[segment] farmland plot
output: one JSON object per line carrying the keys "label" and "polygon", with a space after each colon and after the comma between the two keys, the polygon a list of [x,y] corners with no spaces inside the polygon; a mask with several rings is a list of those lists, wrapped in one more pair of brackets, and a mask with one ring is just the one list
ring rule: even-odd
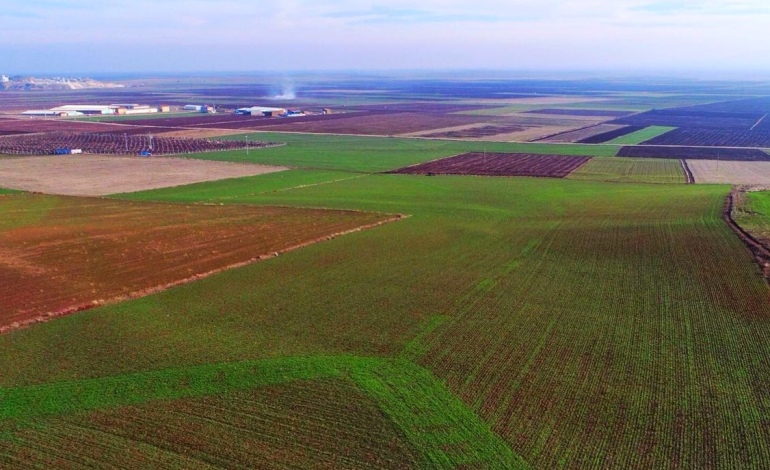
{"label": "farmland plot", "polygon": [[220,162],[164,157],[141,157],[86,155],[63,155],[58,156],[20,157],[0,159],[0,186],[16,189],[62,195],[96,196],[122,192],[128,192],[183,185],[198,182],[265,174],[282,171],[288,168],[274,166]]}
{"label": "farmland plot", "polygon": [[770,155],[762,150],[756,149],[701,147],[669,146],[638,145],[640,146],[622,146],[616,155],[623,157],[649,158],[698,159],[715,160],[750,161],[770,161]]}
{"label": "farmland plot", "polygon": [[644,142],[645,145],[667,145],[727,147],[753,147],[766,148],[770,147],[770,129],[758,128],[751,130],[713,129],[685,128],[675,130],[660,136],[651,139]]}
{"label": "farmland plot", "polygon": [[78,413],[73,415],[36,418],[23,424],[0,424],[0,434],[14,436],[10,439],[0,438],[0,466],[7,468],[51,468],[64,469],[90,467],[153,468],[300,468],[377,469],[416,468],[418,461],[413,450],[393,424],[386,419],[374,401],[348,381],[337,379],[307,380],[206,397],[157,401],[140,405]]}
{"label": "farmland plot", "polygon": [[586,163],[590,157],[498,153],[473,152],[424,163],[395,170],[389,173],[404,174],[429,174],[503,176],[526,176],[562,178]]}
{"label": "farmland plot", "polygon": [[12,136],[0,139],[0,154],[25,155],[45,155],[54,154],[58,148],[81,149],[84,153],[101,154],[123,154],[134,155],[145,151],[157,155],[162,155],[205,152],[252,148],[264,148],[274,144],[268,142],[239,140],[216,140],[164,137],[160,136],[128,134],[123,135],[114,133],[78,134],[54,132],[53,133]]}
{"label": "farmland plot", "polygon": [[706,160],[688,160],[687,163],[692,172],[696,183],[734,184],[745,185],[770,185],[770,161],[756,162],[732,161]]}
{"label": "farmland plot", "polygon": [[[245,185],[239,202],[342,208],[413,214],[407,220],[325,243],[155,295],[0,336],[0,359],[16,367],[0,370],[0,383],[8,387],[228,360],[254,358],[340,354],[399,356],[427,367],[535,468],[725,468],[766,467],[770,459],[770,432],[761,417],[769,414],[767,378],[770,374],[768,291],[745,249],[720,218],[727,187],[688,185],[625,185],[531,178],[432,178],[404,175],[370,175],[329,184],[251,195]],[[222,187],[225,203],[236,195]]]}
{"label": "farmland plot", "polygon": [[249,208],[129,203],[99,199],[65,198],[20,194],[0,198],[0,285],[4,286],[0,300],[0,330],[95,306],[115,298],[136,296],[219,270],[363,226],[377,224],[387,218],[381,215],[347,212],[272,208]]}
{"label": "farmland plot", "polygon": [[684,183],[686,179],[680,162],[676,160],[638,159],[615,157],[617,158],[594,158],[566,177],[570,179],[598,181],[638,183]]}

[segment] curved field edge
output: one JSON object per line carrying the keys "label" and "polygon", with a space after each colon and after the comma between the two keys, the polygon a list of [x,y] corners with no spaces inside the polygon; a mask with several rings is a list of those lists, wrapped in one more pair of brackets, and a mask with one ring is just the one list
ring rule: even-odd
{"label": "curved field edge", "polygon": [[296,357],[206,365],[23,387],[0,389],[0,420],[13,420],[21,425],[30,418],[141,404],[156,400],[170,400],[213,395],[300,380],[314,380],[328,378],[349,378],[378,404],[380,408],[405,436],[414,449],[420,453],[422,468],[456,468],[460,466],[507,469],[528,468],[526,462],[512,451],[483,421],[428,371],[406,360],[344,356],[328,357]]}
{"label": "curved field edge", "polygon": [[0,268],[0,280],[3,284],[0,300],[0,334],[103,305],[146,296],[341,236],[373,228],[398,220],[402,216],[349,211],[264,207],[239,208],[235,206],[176,204],[20,194],[0,198]]}
{"label": "curved field edge", "polygon": [[0,466],[10,468],[54,468],[63,470],[93,468],[145,468],[208,469],[239,468],[281,469],[292,468],[376,469],[387,470],[418,468],[418,454],[393,422],[383,413],[378,404],[349,378],[324,378],[311,380],[298,380],[212,395],[150,402],[88,411],[28,418],[22,422],[0,421]]}

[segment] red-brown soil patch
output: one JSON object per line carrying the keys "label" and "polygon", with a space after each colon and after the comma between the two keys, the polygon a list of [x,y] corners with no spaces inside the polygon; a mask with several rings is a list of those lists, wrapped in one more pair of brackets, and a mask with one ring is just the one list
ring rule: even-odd
{"label": "red-brown soil patch", "polygon": [[212,273],[347,232],[383,223],[394,218],[379,214],[329,210],[239,206],[185,205],[20,194],[0,197],[0,331],[6,330],[124,298],[136,297]]}
{"label": "red-brown soil patch", "polygon": [[472,152],[437,160],[395,170],[388,173],[405,174],[424,174],[428,175],[439,174],[493,176],[518,176],[551,177],[561,178],[568,175],[591,159],[591,157],[510,153],[490,153]]}

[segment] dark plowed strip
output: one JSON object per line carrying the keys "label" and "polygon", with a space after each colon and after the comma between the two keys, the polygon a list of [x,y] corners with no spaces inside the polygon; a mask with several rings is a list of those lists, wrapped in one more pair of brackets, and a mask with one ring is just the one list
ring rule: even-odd
{"label": "dark plowed strip", "polygon": [[578,141],[578,143],[596,144],[601,143],[607,142],[616,138],[624,136],[640,130],[646,126],[628,126],[623,128],[607,132],[589,137]]}
{"label": "dark plowed strip", "polygon": [[582,109],[540,109],[536,110],[526,111],[526,113],[539,114],[574,116],[599,117],[623,117],[634,113],[628,111],[606,110]]}
{"label": "dark plowed strip", "polygon": [[770,161],[770,155],[758,149],[720,148],[688,147],[649,146],[645,145],[643,146],[625,146],[621,148],[617,155],[623,157],[652,158],[693,159],[719,160],[734,161]]}
{"label": "dark plowed strip", "polygon": [[388,172],[395,174],[415,174],[436,175],[440,174],[455,175],[550,177],[562,178],[574,171],[591,159],[591,157],[552,155],[543,155],[508,153],[492,153],[472,152],[399,169]]}

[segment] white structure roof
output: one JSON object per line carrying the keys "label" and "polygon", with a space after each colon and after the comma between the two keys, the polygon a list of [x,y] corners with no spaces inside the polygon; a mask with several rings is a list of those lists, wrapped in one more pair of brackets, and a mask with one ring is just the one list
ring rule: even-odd
{"label": "white structure roof", "polygon": [[249,110],[253,113],[270,112],[278,112],[285,111],[285,109],[283,108],[267,107],[254,106],[254,107],[247,108],[243,108],[241,109]]}
{"label": "white structure roof", "polygon": [[106,105],[66,105],[57,107],[50,109],[53,111],[68,111],[91,112],[96,112],[107,111],[111,110],[111,107]]}

